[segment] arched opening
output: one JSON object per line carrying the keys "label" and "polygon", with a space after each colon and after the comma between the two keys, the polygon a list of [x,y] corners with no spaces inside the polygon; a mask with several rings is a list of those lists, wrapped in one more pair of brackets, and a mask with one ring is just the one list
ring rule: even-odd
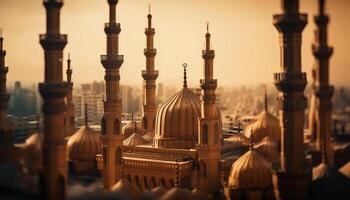
{"label": "arched opening", "polygon": [[58,178],[57,178],[56,182],[57,194],[56,192],[57,199],[64,199],[65,197],[65,180],[63,176],[61,175],[60,174]]}
{"label": "arched opening", "polygon": [[139,178],[136,174],[135,179],[136,186],[140,189],[141,189],[139,179]]}
{"label": "arched opening", "polygon": [[151,181],[152,187],[157,187],[157,184],[154,176],[153,178],[152,176]]}
{"label": "arched opening", "polygon": [[147,177],[144,176],[143,178],[144,180],[144,189],[150,189],[149,186],[148,182]]}
{"label": "arched opening", "polygon": [[204,144],[208,144],[208,128],[207,124],[204,124],[202,128],[202,143]]}
{"label": "arched opening", "polygon": [[129,183],[132,183],[131,175],[129,174],[127,174],[127,179]]}
{"label": "arched opening", "polygon": [[106,121],[104,117],[101,119],[101,135],[106,135]]}
{"label": "arched opening", "polygon": [[118,119],[115,119],[114,122],[114,128],[113,126],[114,133],[115,135],[119,135],[120,133],[120,123]]}
{"label": "arched opening", "polygon": [[171,178],[169,181],[170,187],[174,187],[175,185],[174,186],[174,182]]}
{"label": "arched opening", "polygon": [[160,180],[160,186],[161,184],[164,188],[166,186],[165,181],[164,177],[163,179],[162,177]]}
{"label": "arched opening", "polygon": [[145,116],[142,118],[143,128],[146,129],[147,129],[147,120]]}
{"label": "arched opening", "polygon": [[219,127],[218,123],[215,123],[214,130],[214,144],[217,144],[218,142],[219,131]]}

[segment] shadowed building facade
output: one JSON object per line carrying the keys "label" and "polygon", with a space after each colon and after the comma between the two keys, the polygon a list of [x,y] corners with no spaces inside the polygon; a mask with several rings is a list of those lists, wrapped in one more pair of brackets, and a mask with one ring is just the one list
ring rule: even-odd
{"label": "shadowed building facade", "polygon": [[280,72],[274,74],[274,82],[278,90],[277,104],[279,111],[281,127],[281,141],[280,164],[274,174],[274,183],[277,199],[306,199],[308,194],[308,187],[310,176],[309,170],[307,171],[304,152],[303,131],[304,133],[304,110],[308,104],[303,92],[307,84],[306,73],[302,72],[301,59],[301,50],[302,32],[307,23],[307,15],[299,12],[299,0],[281,0],[281,6],[284,13],[278,14],[273,16],[273,23],[279,33],[280,41],[281,65]]}
{"label": "shadowed building facade", "polygon": [[105,75],[106,95],[104,103],[104,112],[101,122],[101,124],[102,156],[103,154],[104,161],[103,182],[104,188],[109,189],[121,178],[121,156],[122,152],[121,148],[122,144],[121,125],[121,101],[119,95],[119,84],[120,78],[119,71],[124,59],[123,55],[119,55],[119,34],[121,30],[119,23],[116,23],[116,6],[119,0],[108,0],[109,8],[109,22],[105,24],[104,30],[107,36],[107,55],[101,55],[101,62],[105,70]]}
{"label": "shadowed building facade", "polygon": [[333,95],[333,86],[330,85],[329,80],[329,60],[333,52],[333,48],[328,45],[328,36],[327,29],[329,21],[329,17],[325,12],[325,0],[319,0],[318,3],[319,7],[318,11],[318,15],[313,18],[318,28],[315,31],[315,42],[312,46],[312,51],[315,58],[315,62],[314,66],[312,70],[312,74],[314,78],[312,99],[310,108],[310,114],[309,128],[311,132],[311,138],[313,142],[316,142],[316,150],[321,151],[324,143],[326,145],[327,159],[329,165],[332,166],[333,158],[333,149],[331,146],[331,137],[332,133],[331,126],[332,126],[331,122],[332,104],[331,99]]}
{"label": "shadowed building facade", "polygon": [[40,34],[40,43],[44,50],[45,58],[45,73],[44,82],[39,84],[39,89],[40,93],[43,98],[43,105],[42,110],[44,117],[44,138],[42,147],[43,155],[43,162],[42,171],[39,180],[40,188],[43,195],[44,199],[61,199],[65,198],[65,194],[67,181],[67,170],[66,147],[64,124],[65,103],[64,99],[69,90],[69,84],[63,81],[63,73],[62,64],[63,50],[67,42],[67,35],[60,34],[60,10],[63,4],[63,0],[44,0],[44,5],[46,9],[46,34]]}
{"label": "shadowed building facade", "polygon": [[[142,119],[143,127],[146,132],[153,132],[154,134],[155,118],[157,110],[156,99],[156,80],[158,76],[158,70],[155,70],[155,56],[157,52],[154,46],[154,40],[155,30],[152,26],[152,17],[151,13],[147,14],[148,22],[148,27],[144,30],[147,38],[146,42],[147,46],[144,50],[144,54],[146,58],[146,70],[142,70],[142,76],[144,80],[144,87],[143,92],[144,90],[143,105],[143,114]],[[150,6],[148,11],[150,12]]]}

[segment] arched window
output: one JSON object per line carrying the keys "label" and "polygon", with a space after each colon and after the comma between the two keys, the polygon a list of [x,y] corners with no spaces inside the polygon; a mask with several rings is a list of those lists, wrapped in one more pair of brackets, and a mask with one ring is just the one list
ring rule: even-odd
{"label": "arched window", "polygon": [[204,124],[202,128],[202,143],[204,144],[208,144],[208,128],[207,124]]}
{"label": "arched window", "polygon": [[147,129],[147,121],[146,117],[143,117],[142,121],[143,125],[143,128],[146,129]]}
{"label": "arched window", "polygon": [[139,178],[136,174],[135,178],[135,182],[137,187],[140,188],[140,185]]}
{"label": "arched window", "polygon": [[116,164],[122,164],[122,151],[121,147],[117,147],[115,152],[116,160]]}
{"label": "arched window", "polygon": [[128,173],[127,178],[128,182],[131,183],[132,181],[130,173],[129,175]]}
{"label": "arched window", "polygon": [[219,131],[219,127],[218,123],[215,123],[214,130],[214,144],[217,144],[218,143]]}
{"label": "arched window", "polygon": [[101,119],[101,135],[106,135],[106,121],[104,117]]}
{"label": "arched window", "polygon": [[162,178],[160,180],[160,186],[161,184],[164,188],[165,186],[165,180],[166,179]]}
{"label": "arched window", "polygon": [[143,177],[144,181],[144,189],[149,189],[148,181],[146,176]]}
{"label": "arched window", "polygon": [[114,126],[113,130],[114,128],[114,133],[115,135],[119,135],[120,133],[120,123],[118,119],[115,119],[114,122]]}
{"label": "arched window", "polygon": [[170,187],[174,187],[175,185],[174,186],[174,182],[171,178],[169,181],[170,185]]}
{"label": "arched window", "polygon": [[156,182],[155,177],[152,177],[151,179],[152,187],[157,187],[157,183]]}

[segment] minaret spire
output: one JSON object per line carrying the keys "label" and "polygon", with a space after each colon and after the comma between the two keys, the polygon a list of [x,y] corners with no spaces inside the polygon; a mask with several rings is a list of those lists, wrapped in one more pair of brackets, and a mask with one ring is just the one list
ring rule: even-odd
{"label": "minaret spire", "polygon": [[101,134],[103,158],[105,164],[103,172],[103,184],[105,189],[109,189],[122,178],[122,164],[121,160],[122,152],[121,148],[122,144],[121,129],[121,114],[122,110],[121,101],[119,95],[119,85],[120,77],[119,70],[123,63],[124,58],[123,55],[119,55],[119,34],[121,30],[120,24],[116,22],[116,6],[119,0],[108,0],[109,8],[109,22],[105,24],[104,32],[106,33],[107,39],[107,51],[106,55],[101,55],[101,63],[105,70],[105,76],[104,76],[106,88],[106,95],[104,103],[104,113],[101,122]]}
{"label": "minaret spire", "polygon": [[267,90],[265,90],[264,99],[264,108],[267,113],[268,111],[268,103]]}
{"label": "minaret spire", "polygon": [[148,26],[145,30],[146,40],[146,47],[144,50],[144,54],[146,58],[146,70],[142,70],[142,76],[144,80],[144,89],[143,110],[143,114],[142,119],[143,129],[147,132],[154,132],[155,116],[157,111],[156,98],[156,80],[159,74],[158,70],[155,70],[155,57],[158,51],[154,47],[154,40],[155,30],[152,26],[151,4],[150,3],[148,8],[149,14],[147,15],[148,21]]}
{"label": "minaret spire", "polygon": [[[215,56],[215,51],[210,48],[210,33],[208,32],[205,34],[206,42],[206,48],[202,52],[202,57],[204,60],[204,79],[200,79],[201,90],[202,88],[201,107],[201,116],[199,119],[198,142],[196,147],[199,152],[199,159],[205,163],[206,167],[206,177],[200,177],[199,186],[199,190],[212,194],[216,193],[219,189],[218,184],[220,181],[219,165],[221,157],[221,151],[222,145],[221,140],[222,136],[221,129],[221,120],[217,114],[215,89],[217,88],[217,79],[213,79],[213,60]],[[207,32],[209,29],[209,23],[207,23]]]}
{"label": "minaret spire", "polygon": [[274,175],[274,179],[277,180],[274,184],[275,190],[280,191],[276,199],[292,199],[296,200],[301,199],[307,199],[309,175],[307,169],[305,161],[303,137],[304,131],[304,109],[306,108],[307,102],[303,93],[307,83],[306,73],[302,72],[301,57],[301,50],[302,32],[307,23],[307,15],[299,12],[299,0],[281,0],[283,13],[273,16],[273,23],[280,35],[280,45],[281,61],[280,72],[274,74],[274,82],[278,90],[278,106],[280,115],[281,129],[281,139],[280,165]]}
{"label": "minaret spire", "polygon": [[187,67],[187,63],[183,63],[183,67],[184,73],[183,71],[184,75],[183,80],[184,78],[183,83],[183,87],[187,87],[187,73],[186,69]]}
{"label": "minaret spire", "polygon": [[69,90],[66,97],[66,102],[65,121],[65,135],[68,136],[72,135],[74,133],[75,129],[75,118],[73,98],[73,88],[72,75],[73,71],[71,67],[71,64],[70,53],[68,53],[67,66],[66,74],[67,78],[67,82],[68,84]]}
{"label": "minaret spire", "polygon": [[2,28],[0,28],[0,34],[1,32],[0,39],[0,149],[2,149],[2,147],[7,148],[3,150],[7,153],[8,148],[12,148],[13,144],[14,124],[8,119],[7,114],[7,104],[10,96],[7,92],[6,83],[8,68],[5,64],[5,60],[6,52],[3,48],[3,42],[4,38],[2,36]]}
{"label": "minaret spire", "polygon": [[313,18],[316,24],[315,37],[315,41],[312,47],[312,51],[315,58],[315,63],[313,69],[314,76],[313,91],[313,95],[315,99],[315,110],[311,111],[310,115],[314,114],[314,121],[310,121],[310,127],[316,143],[316,149],[322,152],[323,149],[324,144],[326,149],[327,155],[327,159],[329,166],[333,166],[333,152],[331,146],[331,134],[332,130],[331,126],[331,122],[332,104],[331,99],[333,95],[333,87],[330,83],[329,78],[329,60],[333,53],[333,48],[328,45],[328,33],[327,29],[329,21],[329,17],[325,12],[325,0],[318,0],[318,15]]}
{"label": "minaret spire", "polygon": [[84,105],[85,109],[84,110],[84,114],[85,126],[88,126],[88,105],[86,102]]}
{"label": "minaret spire", "polygon": [[52,200],[57,199],[65,199],[65,194],[68,177],[67,178],[66,146],[64,122],[65,103],[64,99],[69,91],[69,84],[63,81],[63,68],[62,66],[63,50],[67,42],[67,35],[60,34],[60,10],[63,5],[63,0],[43,0],[43,3],[46,9],[46,34],[40,34],[40,43],[45,52],[45,73],[44,82],[39,84],[39,89],[40,93],[43,98],[43,105],[42,110],[44,117],[43,123],[44,131],[44,139],[42,147],[43,157],[43,165],[41,174],[42,176],[41,187],[45,193],[44,199],[48,199]]}

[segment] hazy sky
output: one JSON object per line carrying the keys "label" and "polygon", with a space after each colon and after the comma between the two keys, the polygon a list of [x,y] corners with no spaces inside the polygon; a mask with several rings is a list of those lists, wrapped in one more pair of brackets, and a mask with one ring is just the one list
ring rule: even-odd
{"label": "hazy sky", "polygon": [[[182,62],[188,63],[188,78],[190,86],[197,86],[202,75],[202,64],[201,51],[204,47],[205,22],[209,20],[213,46],[216,51],[214,66],[215,75],[221,86],[249,85],[261,83],[271,84],[273,80],[273,72],[279,71],[279,44],[277,31],[272,24],[272,14],[280,12],[280,0],[143,0],[120,0],[117,9],[117,21],[121,23],[122,30],[120,34],[120,53],[124,55],[125,60],[121,70],[121,82],[127,84],[142,85],[141,70],[145,68],[145,59],[143,52],[145,45],[145,31],[148,9],[148,3],[152,3],[153,24],[156,30],[155,43],[158,53],[156,57],[156,67],[160,72],[158,82],[180,85],[182,81]],[[8,76],[9,84],[16,80],[20,80],[25,84],[35,83],[43,80],[43,71],[44,65],[43,50],[38,41],[38,35],[45,32],[45,10],[42,4],[42,0],[0,0],[0,27],[4,28],[4,46],[7,51],[6,62],[10,69]],[[108,21],[108,7],[107,0],[65,0],[65,4],[61,10],[61,33],[68,34],[68,44],[64,51],[65,59],[70,51],[73,65],[73,80],[79,83],[97,80],[103,80],[104,70],[99,60],[100,54],[105,54],[106,42],[106,37],[103,29],[104,23]],[[336,49],[331,59],[330,71],[331,82],[336,85],[350,85],[349,77],[350,73],[349,41],[350,29],[350,0],[328,0],[327,11],[332,19],[329,28],[329,42]],[[316,0],[301,0],[301,10],[309,14],[309,22],[303,34],[302,58],[303,70],[309,74],[314,61],[311,51],[311,44],[313,40],[313,31],[315,27],[312,16],[316,13]]]}

